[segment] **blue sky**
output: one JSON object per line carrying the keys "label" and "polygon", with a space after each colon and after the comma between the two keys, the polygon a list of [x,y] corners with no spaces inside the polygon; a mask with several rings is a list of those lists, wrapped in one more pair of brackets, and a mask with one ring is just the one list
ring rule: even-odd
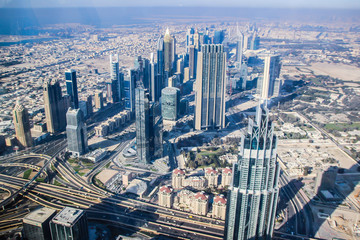
{"label": "blue sky", "polygon": [[32,8],[41,7],[101,7],[124,6],[210,6],[239,7],[262,7],[269,8],[267,7],[276,8],[319,8],[360,9],[360,0],[165,0],[91,0],[0,0],[0,7],[34,7]]}

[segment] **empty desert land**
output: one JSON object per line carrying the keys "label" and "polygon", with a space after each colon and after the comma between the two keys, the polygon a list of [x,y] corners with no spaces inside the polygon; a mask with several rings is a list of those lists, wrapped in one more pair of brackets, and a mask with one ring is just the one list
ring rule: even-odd
{"label": "empty desert land", "polygon": [[354,66],[342,64],[326,63],[315,63],[310,67],[309,68],[317,75],[328,75],[332,77],[347,81],[353,81],[360,82],[360,68]]}

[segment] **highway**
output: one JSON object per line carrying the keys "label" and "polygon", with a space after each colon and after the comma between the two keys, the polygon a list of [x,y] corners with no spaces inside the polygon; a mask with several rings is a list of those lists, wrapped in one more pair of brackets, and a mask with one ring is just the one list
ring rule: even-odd
{"label": "highway", "polygon": [[[161,231],[169,228],[177,229],[178,233],[176,236],[180,236],[187,232],[190,234],[193,232],[194,236],[199,236],[200,238],[195,237],[192,239],[221,239],[223,234],[223,226],[219,226],[209,223],[196,221],[194,217],[194,219],[185,218],[186,213],[181,212],[182,216],[178,215],[176,211],[162,211],[155,208],[150,210],[150,208],[144,209],[141,205],[135,204],[131,204],[131,202],[113,198],[103,199],[98,198],[94,195],[81,193],[81,191],[64,188],[43,183],[37,183],[28,189],[25,196],[34,201],[42,205],[56,209],[60,209],[64,206],[78,207],[90,211],[101,214],[111,219],[115,216],[123,219],[122,223],[132,224],[136,227],[142,226],[151,230]],[[26,181],[26,180],[0,174],[0,182],[5,185],[20,189]],[[53,199],[57,199],[57,202],[49,202],[44,199],[44,196]]]}
{"label": "highway", "polygon": [[280,184],[282,185],[287,196],[290,200],[292,205],[295,210],[295,234],[298,234],[306,236],[313,236],[313,219],[311,210],[307,201],[303,197],[299,191],[297,190],[295,185],[292,182],[291,183],[283,172],[280,176]]}

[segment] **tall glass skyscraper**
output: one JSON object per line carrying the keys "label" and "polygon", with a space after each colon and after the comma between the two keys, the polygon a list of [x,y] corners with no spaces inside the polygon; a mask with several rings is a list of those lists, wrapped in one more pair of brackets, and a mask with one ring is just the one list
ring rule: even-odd
{"label": "tall glass skyscraper", "polygon": [[70,106],[69,96],[63,97],[62,94],[61,87],[59,81],[53,80],[48,80],[50,81],[45,81],[43,86],[44,104],[47,126],[47,131],[51,133],[55,133],[64,129],[66,125],[66,112]]}
{"label": "tall glass skyscraper", "polygon": [[66,85],[67,93],[71,98],[72,106],[74,109],[78,109],[79,108],[78,91],[77,86],[76,71],[71,69],[65,72]]}
{"label": "tall glass skyscraper", "polygon": [[135,102],[136,124],[136,142],[137,154],[138,160],[144,163],[148,163],[150,160],[150,111],[149,94],[145,89],[141,88],[135,88]]}
{"label": "tall glass skyscraper", "polygon": [[278,183],[280,168],[276,160],[277,138],[273,131],[273,125],[269,118],[269,112],[267,108],[259,105],[257,109],[255,122],[250,119],[247,134],[242,136],[241,145],[238,162],[233,165],[233,170],[232,183],[230,187],[228,195],[226,220],[225,229],[225,239],[230,240],[239,239],[237,240],[250,239],[271,239],[273,232],[278,196],[279,192]]}
{"label": "tall glass skyscraper", "polygon": [[112,102],[119,102],[121,98],[121,85],[120,81],[119,68],[118,55],[114,55],[116,56],[110,55],[110,68],[111,86],[111,96]]}
{"label": "tall glass skyscraper", "polygon": [[128,71],[128,75],[124,78],[124,93],[125,109],[130,111],[132,114],[135,109],[135,91],[136,83],[138,76],[137,71],[133,69],[132,69]]}
{"label": "tall glass skyscraper", "polygon": [[196,97],[195,101],[196,105],[195,110],[195,129],[199,130],[220,129],[225,127],[225,100],[226,78],[226,54],[223,45],[219,44],[206,44],[201,46],[201,50],[198,54],[197,73],[195,87]]}
{"label": "tall glass skyscraper", "polygon": [[79,109],[75,109],[69,108],[69,109],[66,115],[66,119],[67,123],[66,130],[68,146],[68,150],[73,153],[77,155],[79,155],[84,154],[87,150],[88,146],[87,133],[86,126],[84,122],[84,116],[83,112]]}

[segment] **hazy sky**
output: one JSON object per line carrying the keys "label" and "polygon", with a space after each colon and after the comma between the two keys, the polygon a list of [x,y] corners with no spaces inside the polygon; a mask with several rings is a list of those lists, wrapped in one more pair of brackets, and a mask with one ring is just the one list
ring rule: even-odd
{"label": "hazy sky", "polygon": [[360,0],[0,0],[0,7],[78,7],[100,7],[123,6],[220,6],[229,7],[233,6],[242,7],[258,7],[291,8],[333,8],[360,9]]}

